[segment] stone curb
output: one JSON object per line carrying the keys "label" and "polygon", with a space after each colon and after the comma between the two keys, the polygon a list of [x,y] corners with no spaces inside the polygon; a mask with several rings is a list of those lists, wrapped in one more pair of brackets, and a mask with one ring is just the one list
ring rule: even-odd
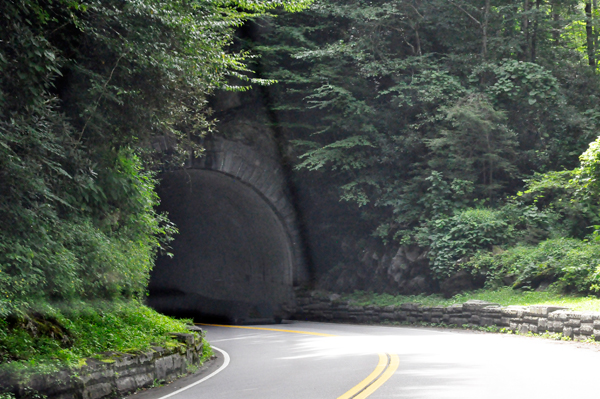
{"label": "stone curb", "polygon": [[90,358],[86,359],[86,364],[78,370],[64,370],[57,373],[33,375],[27,382],[18,382],[14,376],[6,375],[0,376],[0,387],[5,389],[15,394],[17,398],[30,398],[33,393],[44,395],[49,399],[88,399],[121,398],[141,388],[151,387],[156,381],[171,381],[187,373],[188,366],[198,364],[202,356],[204,347],[201,333],[196,330],[189,333],[174,333],[170,334],[180,343],[172,346],[164,347],[156,346],[145,352],[130,354],[114,352],[101,353],[103,359]]}
{"label": "stone curb", "polygon": [[507,329],[521,334],[550,332],[559,333],[574,340],[600,339],[600,312],[577,312],[565,307],[540,305],[526,306],[511,306],[503,307],[497,304],[478,300],[470,300],[462,304],[457,304],[446,307],[430,307],[415,303],[406,303],[396,306],[388,306],[382,307],[374,305],[360,306],[339,299],[339,295],[333,294],[325,298],[309,293],[297,293],[297,307],[293,318],[297,320],[337,322],[345,322],[361,324],[369,324],[393,322],[408,323],[417,323],[424,322],[474,326],[493,326]]}

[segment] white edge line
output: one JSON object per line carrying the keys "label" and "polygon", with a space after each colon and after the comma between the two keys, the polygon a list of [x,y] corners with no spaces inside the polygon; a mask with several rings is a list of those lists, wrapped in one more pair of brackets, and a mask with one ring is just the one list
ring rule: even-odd
{"label": "white edge line", "polygon": [[169,394],[157,399],[165,399],[176,395],[197,385],[213,377],[225,369],[229,365],[230,361],[230,357],[227,352],[212,345],[212,349],[216,350],[222,353],[224,357],[224,362],[222,366],[218,369],[209,375],[187,386]]}

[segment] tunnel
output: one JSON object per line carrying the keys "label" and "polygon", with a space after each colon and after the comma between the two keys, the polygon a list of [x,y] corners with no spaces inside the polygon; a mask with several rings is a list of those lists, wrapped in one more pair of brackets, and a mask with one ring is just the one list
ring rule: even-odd
{"label": "tunnel", "polygon": [[175,223],[179,231],[171,245],[173,257],[160,255],[150,277],[148,305],[163,313],[176,316],[192,317],[197,321],[243,323],[279,320],[286,315],[293,301],[293,256],[290,236],[277,211],[261,193],[251,186],[227,174],[212,170],[187,169],[163,174],[158,191],[161,201],[159,210],[167,212],[170,220]]}

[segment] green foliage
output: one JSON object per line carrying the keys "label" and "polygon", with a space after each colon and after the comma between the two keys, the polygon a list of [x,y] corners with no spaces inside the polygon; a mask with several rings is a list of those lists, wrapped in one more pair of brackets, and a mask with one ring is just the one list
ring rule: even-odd
{"label": "green foliage", "polygon": [[[81,2],[70,0],[19,0],[0,3],[0,127],[0,313],[1,318],[32,306],[42,300],[139,298],[143,296],[157,250],[167,251],[169,241],[176,230],[164,216],[153,211],[159,201],[154,191],[155,175],[147,170],[181,166],[190,152],[197,154],[202,150],[196,140],[213,127],[206,98],[217,89],[244,90],[251,84],[266,84],[271,82],[253,78],[246,63],[252,57],[248,52],[233,50],[235,30],[247,20],[276,7],[297,11],[308,4],[305,0],[209,2],[147,0],[137,1],[94,0]],[[158,136],[173,144],[169,154],[152,153],[152,141]]]}
{"label": "green foliage", "polygon": [[501,211],[485,208],[479,209],[467,209],[449,217],[431,220],[423,230],[417,235],[423,246],[429,248],[430,267],[434,277],[440,280],[450,276],[460,269],[460,264],[467,261],[469,257],[479,250],[491,250],[493,246],[497,246],[509,243],[515,238],[515,228]]}
{"label": "green foliage", "polygon": [[580,157],[581,163],[579,167],[571,170],[534,175],[531,179],[527,180],[525,191],[519,194],[523,202],[533,204],[539,208],[550,210],[559,216],[555,224],[557,228],[564,230],[567,234],[573,237],[584,238],[594,231],[599,229],[600,221],[600,187],[597,182],[600,147],[600,138],[592,142],[589,147]]}
{"label": "green foliage", "polygon": [[485,96],[479,95],[472,95],[461,100],[448,109],[446,118],[451,122],[451,128],[440,131],[440,136],[426,141],[432,152],[432,159],[429,164],[435,169],[444,171],[451,177],[476,183],[475,194],[480,198],[495,198],[497,194],[507,183],[517,170],[512,161],[515,157],[516,135],[507,127],[505,114],[494,109]]}
{"label": "green foliage", "polygon": [[404,303],[417,303],[423,306],[450,306],[456,304],[461,304],[471,299],[476,300],[481,300],[492,303],[496,303],[502,306],[513,306],[550,305],[567,307],[577,311],[600,311],[600,301],[597,297],[566,294],[551,286],[545,291],[529,291],[517,289],[510,287],[489,288],[458,294],[451,298],[446,298],[438,294],[425,295],[425,294],[408,296],[402,295],[380,294],[371,292],[357,291],[350,294],[343,294],[339,301],[349,301],[360,306],[376,305],[381,307],[388,306],[398,306]]}
{"label": "green foliage", "polygon": [[562,290],[584,294],[597,294],[600,290],[600,245],[594,242],[585,242],[577,239],[559,238],[546,240],[535,246],[518,245],[498,254],[480,252],[465,264],[465,268],[474,271],[488,273],[488,285],[502,284],[502,279],[507,276],[514,280],[513,287],[529,289],[537,288],[541,283],[551,283],[558,281]]}
{"label": "green foliage", "polygon": [[[139,160],[131,154],[123,153],[117,158],[117,164],[113,170],[104,170],[102,174],[75,187],[76,192],[64,194],[71,204],[65,210],[68,214],[61,217],[55,213],[37,215],[35,223],[25,227],[22,219],[14,217],[15,224],[7,226],[0,231],[0,313],[4,318],[21,306],[29,306],[44,298],[56,300],[89,299],[127,297],[142,297],[145,293],[149,272],[154,262],[156,251],[166,244],[175,230],[163,215],[158,215],[154,210],[158,200],[154,190],[155,181],[146,173],[142,173]],[[5,214],[20,209],[13,206],[4,208]]]}
{"label": "green foliage", "polygon": [[[358,206],[363,217],[385,241],[409,239],[419,227],[441,212],[446,216],[486,200],[487,206],[502,207],[506,198],[524,188],[522,179],[544,172],[576,167],[576,159],[599,128],[600,83],[580,49],[586,42],[585,36],[569,35],[575,25],[585,23],[588,17],[574,2],[563,3],[466,0],[417,2],[379,0],[366,3],[358,0],[342,3],[323,0],[301,13],[266,20],[270,28],[260,39],[265,76],[283,82],[269,91],[281,130],[296,143],[297,168],[326,175],[330,185],[338,188],[337,196]],[[367,223],[357,224],[357,235],[365,231]],[[436,190],[444,193],[440,198],[433,195]]]}
{"label": "green foliage", "polygon": [[179,321],[160,314],[136,302],[111,301],[81,302],[74,301],[67,303],[38,303],[32,307],[32,313],[18,314],[0,321],[0,374],[6,373],[23,378],[36,372],[49,373],[66,366],[75,369],[85,364],[84,359],[105,352],[134,353],[147,350],[156,345],[178,345],[168,334],[174,332],[189,332],[185,326],[186,320]]}

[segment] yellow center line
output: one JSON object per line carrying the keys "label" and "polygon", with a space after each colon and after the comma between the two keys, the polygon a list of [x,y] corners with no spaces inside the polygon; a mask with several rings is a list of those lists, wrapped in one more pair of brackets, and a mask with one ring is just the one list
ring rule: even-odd
{"label": "yellow center line", "polygon": [[353,397],[353,399],[365,399],[373,393],[385,383],[395,372],[399,366],[399,357],[395,354],[390,354],[390,362],[388,367],[379,378],[375,381],[357,396]]}
{"label": "yellow center line", "polygon": [[199,325],[219,327],[235,328],[242,329],[263,330],[268,331],[282,332],[302,334],[313,335],[317,336],[330,337],[336,337],[336,335],[322,333],[294,330],[275,329],[271,328],[252,327],[244,326],[234,326],[224,325],[212,324],[196,323]]}
{"label": "yellow center line", "polygon": [[336,399],[348,399],[352,398],[367,387],[370,384],[383,372],[387,365],[387,355],[379,352],[379,361],[374,371],[362,381],[354,387],[341,396]]}
{"label": "yellow center line", "polygon": [[[390,355],[383,353],[378,353],[379,361],[374,371],[362,381],[337,399],[365,399],[373,393],[385,383],[395,372],[399,366],[399,357],[395,354]],[[232,328],[281,332],[311,335],[327,337],[337,337],[337,335],[296,330],[290,330],[269,328],[242,326],[236,326],[212,324],[196,323],[197,325]]]}

